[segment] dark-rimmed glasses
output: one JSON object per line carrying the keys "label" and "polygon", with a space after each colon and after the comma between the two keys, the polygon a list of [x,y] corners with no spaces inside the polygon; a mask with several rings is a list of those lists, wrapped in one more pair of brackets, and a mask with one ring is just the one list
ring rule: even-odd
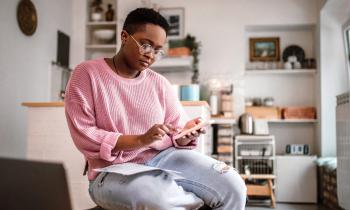
{"label": "dark-rimmed glasses", "polygon": [[164,58],[165,54],[164,50],[160,49],[154,49],[151,45],[146,43],[142,44],[140,44],[131,34],[130,36],[135,42],[139,48],[139,53],[143,55],[151,53],[154,55],[155,59],[156,60],[160,60],[163,56]]}

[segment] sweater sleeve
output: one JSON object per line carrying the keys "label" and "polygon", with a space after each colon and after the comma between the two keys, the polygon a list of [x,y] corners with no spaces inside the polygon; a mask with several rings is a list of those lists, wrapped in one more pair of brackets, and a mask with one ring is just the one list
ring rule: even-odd
{"label": "sweater sleeve", "polygon": [[102,159],[106,161],[114,161],[122,150],[116,153],[113,150],[121,133],[108,131],[98,128],[95,117],[93,96],[92,89],[92,82],[87,70],[88,66],[80,65],[72,73],[70,80],[66,89],[65,110],[66,117],[71,135],[74,142],[77,147],[86,157],[94,159]]}
{"label": "sweater sleeve", "polygon": [[[170,124],[178,128],[182,129],[189,120],[189,118],[185,112],[177,96],[176,95],[172,86],[166,79],[165,81],[165,91],[164,95],[165,99],[165,122],[166,124]],[[188,145],[182,146],[178,144],[176,140],[174,140],[171,136],[171,139],[173,143],[176,148],[189,149],[194,149],[197,145],[197,138],[192,140]]]}

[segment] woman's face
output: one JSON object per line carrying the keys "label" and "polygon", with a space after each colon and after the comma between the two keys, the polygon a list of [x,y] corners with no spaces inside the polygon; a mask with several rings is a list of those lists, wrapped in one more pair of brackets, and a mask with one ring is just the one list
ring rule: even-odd
{"label": "woman's face", "polygon": [[[122,32],[122,36],[123,48],[122,48],[124,56],[126,60],[126,63],[130,69],[134,70],[141,71],[150,67],[154,63],[156,59],[156,55],[163,47],[166,41],[166,33],[164,29],[157,25],[151,24],[146,24],[141,26],[140,30],[133,34],[129,34],[125,31]],[[149,45],[148,48],[151,48],[151,52],[144,53],[145,46]]]}

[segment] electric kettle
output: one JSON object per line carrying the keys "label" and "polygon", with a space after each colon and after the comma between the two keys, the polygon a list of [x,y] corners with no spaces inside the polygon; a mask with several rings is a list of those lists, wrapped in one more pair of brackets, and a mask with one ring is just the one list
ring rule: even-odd
{"label": "electric kettle", "polygon": [[253,133],[253,124],[254,120],[252,115],[248,113],[243,113],[239,118],[238,123],[239,129],[240,127],[241,134],[250,135],[254,134]]}

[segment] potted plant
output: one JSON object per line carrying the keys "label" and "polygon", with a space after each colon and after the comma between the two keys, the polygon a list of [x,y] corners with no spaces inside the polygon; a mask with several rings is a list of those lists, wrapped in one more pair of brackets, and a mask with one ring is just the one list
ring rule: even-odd
{"label": "potted plant", "polygon": [[103,17],[102,18],[103,13],[103,9],[101,5],[102,5],[102,0],[93,0],[93,2],[91,4],[91,20],[94,21],[102,21]]}
{"label": "potted plant", "polygon": [[198,69],[199,57],[201,50],[200,51],[201,43],[198,41],[197,41],[195,36],[190,36],[192,35],[188,34],[185,39],[185,46],[189,48],[192,56],[193,56],[192,68],[193,70],[193,75],[191,79],[192,83],[195,84],[199,84],[199,73]]}

